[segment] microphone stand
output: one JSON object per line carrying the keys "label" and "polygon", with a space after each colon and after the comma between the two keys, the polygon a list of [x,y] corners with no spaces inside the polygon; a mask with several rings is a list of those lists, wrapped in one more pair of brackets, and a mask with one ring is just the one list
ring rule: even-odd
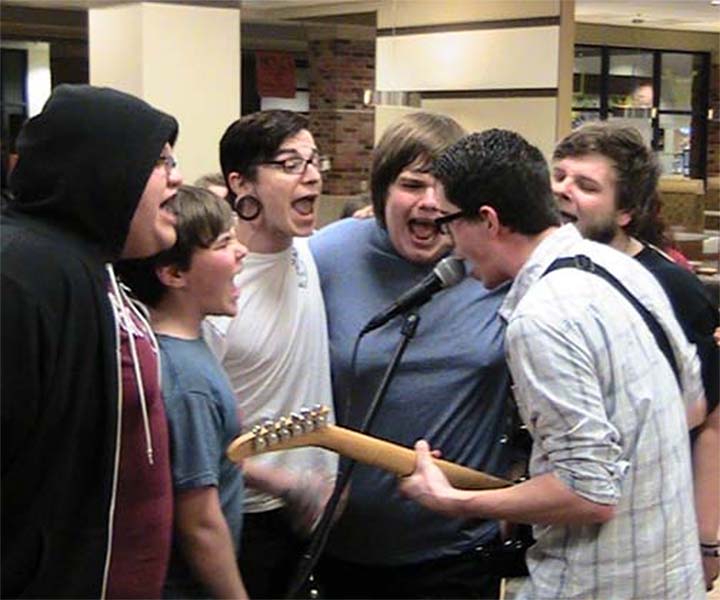
{"label": "microphone stand", "polygon": [[[301,559],[286,597],[290,599],[299,598],[298,594],[317,563],[321,553],[325,546],[343,493],[346,489],[353,471],[356,464],[356,460],[349,460],[345,469],[340,472],[331,496],[328,501],[322,516]],[[409,342],[415,335],[420,319],[414,310],[405,315],[401,331],[401,339],[385,371],[361,426],[358,432],[367,433],[372,425],[379,408],[385,396]],[[313,588],[310,592],[310,598],[318,598],[318,592]],[[361,333],[360,338],[365,334]]]}

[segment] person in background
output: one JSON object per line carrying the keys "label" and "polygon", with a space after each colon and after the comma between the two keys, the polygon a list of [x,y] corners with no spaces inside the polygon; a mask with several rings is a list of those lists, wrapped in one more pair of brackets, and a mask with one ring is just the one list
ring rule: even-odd
{"label": "person in background", "polygon": [[[309,242],[318,267],[327,310],[336,412],[343,425],[360,426],[392,353],[400,340],[401,318],[367,335],[360,345],[356,363],[352,359],[354,343],[367,321],[431,272],[438,261],[450,253],[453,239],[438,230],[433,220],[440,215],[431,167],[436,156],[465,133],[452,118],[420,111],[401,118],[386,130],[373,153],[371,188],[375,219],[345,219],[321,229]],[[511,450],[506,441],[509,400],[509,379],[503,353],[503,328],[497,314],[506,289],[490,291],[467,280],[441,293],[419,310],[420,322],[369,433],[409,447],[420,437],[427,437],[442,449],[444,459],[502,476],[509,466]],[[497,598],[499,593],[500,576],[482,567],[481,555],[498,540],[498,523],[493,520],[448,519],[409,503],[398,495],[395,476],[372,466],[357,464],[352,477],[346,507],[332,531],[318,574],[329,598]]]}
{"label": "person in background", "polygon": [[[220,198],[227,199],[228,195],[228,190],[222,173],[212,173],[202,176],[195,181],[195,186],[208,190]],[[244,244],[248,244],[251,236],[252,236],[253,230],[249,222],[239,219],[233,212],[236,235],[239,241]]]}
{"label": "person in background", "polygon": [[200,177],[194,182],[194,186],[205,189],[213,193],[224,200],[227,196],[227,189],[224,177],[219,171],[215,173],[209,173]]}
{"label": "person in background", "polygon": [[172,557],[164,592],[165,598],[248,598],[237,566],[242,522],[243,480],[241,470],[226,457],[226,449],[240,431],[235,399],[226,375],[201,336],[201,322],[207,314],[235,316],[238,291],[233,281],[247,251],[235,238],[232,211],[224,200],[201,188],[182,185],[173,204],[177,219],[177,242],[173,247],[151,258],[119,265],[118,270],[124,282],[129,284],[135,296],[150,309],[151,324],[158,340],[162,362],[163,393],[170,433],[175,513]]}
{"label": "person in background", "polygon": [[366,215],[364,209],[371,208],[370,199],[365,195],[352,198],[346,201],[339,216],[340,219],[348,218],[357,216],[359,218],[366,216],[368,217],[373,216],[372,213]]}
{"label": "person in background", "polygon": [[143,598],[160,597],[168,563],[173,514],[167,427],[159,386],[159,374],[154,338],[142,315],[132,307],[109,265],[119,259],[149,256],[173,245],[176,237],[171,203],[182,180],[172,152],[178,129],[177,120],[134,97],[114,90],[83,85],[62,85],[55,88],[40,114],[26,122],[17,140],[19,158],[10,178],[12,196],[3,210],[1,224],[1,403],[2,477],[1,486],[2,584],[3,597]]}
{"label": "person in background", "polygon": [[[320,404],[332,406],[325,311],[315,264],[305,238],[313,233],[317,203],[322,187],[320,154],[303,116],[282,109],[251,114],[229,125],[220,142],[220,161],[229,193],[228,199],[241,221],[249,225],[248,254],[236,283],[242,290],[235,317],[211,317],[206,321],[205,338],[228,373],[245,426],[250,427]],[[245,461],[246,494],[240,568],[251,598],[278,598],[285,594],[306,544],[306,537],[319,518],[333,486],[337,467],[337,455],[326,450],[309,447],[257,455]],[[328,422],[335,422],[332,410]]]}
{"label": "person in background", "polygon": [[720,410],[717,403],[720,398],[720,351],[713,337],[714,330],[720,325],[720,316],[707,291],[696,276],[674,262],[663,250],[664,229],[659,217],[659,196],[657,187],[660,170],[653,151],[647,147],[638,131],[633,128],[605,122],[583,126],[560,141],[553,154],[552,187],[560,210],[566,221],[573,222],[585,237],[607,244],[635,258],[653,274],[667,295],[677,318],[688,340],[696,345],[702,366],[702,377],[707,403],[707,416],[693,433],[693,456],[695,479],[695,499],[706,584],[710,589],[718,574],[718,529],[720,523]]}
{"label": "person in background", "polygon": [[[452,234],[456,254],[472,262],[472,275],[490,289],[513,281],[499,313],[506,322],[506,350],[519,412],[533,439],[529,480],[507,488],[478,491],[455,490],[431,460],[427,441],[417,442],[417,470],[401,484],[402,492],[427,507],[449,516],[505,519],[534,524],[535,544],[526,552],[530,577],[519,593],[519,598],[705,598],[693,500],[687,420],[697,421],[705,406],[696,350],[687,342],[669,303],[652,275],[640,263],[605,245],[583,239],[573,224],[562,227],[551,189],[548,168],[542,153],[515,132],[493,129],[464,137],[441,156],[433,169],[438,180],[439,226]],[[649,325],[636,306],[600,273],[608,272],[650,313],[650,320],[668,339],[668,354],[663,353]],[[568,268],[560,268],[555,259],[570,257]]]}

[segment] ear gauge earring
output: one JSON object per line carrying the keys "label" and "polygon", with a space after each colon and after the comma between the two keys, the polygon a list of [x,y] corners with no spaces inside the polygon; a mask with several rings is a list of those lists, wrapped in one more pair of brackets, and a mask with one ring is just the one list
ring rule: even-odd
{"label": "ear gauge earring", "polygon": [[240,197],[236,197],[233,203],[233,208],[238,216],[240,218],[247,221],[251,221],[258,217],[262,209],[262,206],[259,200],[254,196],[248,194]]}

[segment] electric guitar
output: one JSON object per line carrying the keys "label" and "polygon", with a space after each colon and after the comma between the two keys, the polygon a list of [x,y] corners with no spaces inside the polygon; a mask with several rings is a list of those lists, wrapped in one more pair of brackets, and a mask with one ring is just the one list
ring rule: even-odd
{"label": "electric guitar", "polygon": [[[274,421],[269,420],[261,425],[256,425],[251,431],[236,438],[228,447],[227,456],[234,462],[239,462],[245,458],[258,454],[307,446],[314,446],[324,448],[358,461],[378,467],[401,476],[410,475],[415,469],[416,454],[414,450],[346,428],[327,424],[328,407],[317,406],[312,409],[305,409]],[[486,489],[508,487],[512,482],[444,460],[433,458],[434,462],[442,471],[454,487],[465,489]]]}

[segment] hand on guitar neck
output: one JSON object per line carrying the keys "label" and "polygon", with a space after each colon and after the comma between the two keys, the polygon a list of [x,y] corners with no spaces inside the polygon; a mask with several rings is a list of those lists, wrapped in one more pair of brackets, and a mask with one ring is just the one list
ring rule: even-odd
{"label": "hand on guitar neck", "polygon": [[[348,429],[327,423],[328,408],[316,407],[312,410],[304,409],[301,414],[296,414],[256,426],[252,431],[236,438],[229,446],[227,454],[232,461],[239,462],[250,456],[266,452],[309,446],[320,447],[334,451],[349,458],[384,469],[399,476],[409,476],[415,468],[416,452],[406,447]],[[475,490],[506,487],[512,485],[509,481],[444,460],[432,459],[455,488]]]}

